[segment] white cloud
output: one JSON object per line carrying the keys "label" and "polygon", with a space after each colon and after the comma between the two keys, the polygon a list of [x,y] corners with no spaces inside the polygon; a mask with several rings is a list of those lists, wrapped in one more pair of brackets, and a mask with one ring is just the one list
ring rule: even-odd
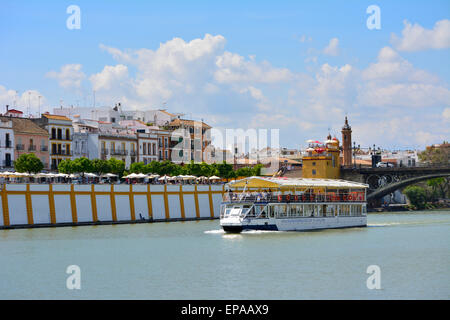
{"label": "white cloud", "polygon": [[338,38],[332,38],[329,42],[328,46],[324,48],[323,53],[326,55],[337,56],[339,53],[339,49],[338,44],[339,46],[339,42]]}
{"label": "white cloud", "polygon": [[92,84],[93,90],[99,91],[102,90],[110,90],[120,85],[128,80],[128,69],[125,65],[119,64],[115,66],[105,66],[101,72],[93,75],[89,78]]}
{"label": "white cloud", "polygon": [[69,88],[80,88],[82,81],[85,77],[85,74],[81,71],[82,65],[80,64],[68,64],[63,66],[62,66],[59,72],[51,71],[46,74],[46,77],[56,79],[61,87],[68,89]]}
{"label": "white cloud", "polygon": [[1,113],[6,112],[6,105],[8,105],[10,109],[14,108],[21,111],[26,115],[30,114],[31,115],[37,117],[39,111],[42,113],[47,110],[46,105],[47,101],[43,94],[36,90],[27,90],[21,93],[16,91],[12,89],[8,89],[1,85],[0,86],[0,105],[2,108]]}
{"label": "white cloud", "polygon": [[366,69],[362,71],[362,89],[359,93],[359,102],[364,105],[369,106],[379,106],[388,107],[393,106],[408,107],[429,107],[445,105],[449,105],[450,101],[450,92],[448,88],[444,86],[438,77],[420,69],[416,69],[412,64],[400,56],[396,51],[389,47],[383,47],[378,54],[377,62],[370,64]]}
{"label": "white cloud", "polygon": [[431,49],[441,49],[450,48],[450,20],[445,19],[436,22],[432,30],[426,29],[421,26],[417,23],[413,25],[405,20],[404,23],[404,28],[402,31],[402,38],[394,34],[391,35],[391,41],[397,50],[402,51],[417,51]]}
{"label": "white cloud", "polygon": [[266,61],[259,63],[255,62],[252,60],[249,61],[240,55],[229,52],[225,52],[224,54],[216,58],[216,63],[217,69],[214,74],[214,78],[220,83],[254,82],[267,83],[276,83],[289,81],[292,77],[292,73],[286,68],[273,68],[270,63]]}
{"label": "white cloud", "polygon": [[[181,112],[198,119],[203,118],[218,128],[280,128],[283,142],[298,145],[310,138],[322,139],[327,133],[327,127],[335,128],[339,131],[346,113],[358,130],[359,140],[372,144],[388,134],[393,141],[413,144],[439,138],[446,133],[441,122],[450,111],[441,111],[450,105],[449,87],[437,76],[415,67],[390,47],[381,48],[376,60],[364,69],[359,69],[350,64],[335,66],[328,63],[310,65],[309,74],[275,66],[268,61],[258,61],[253,54],[247,57],[225,50],[225,37],[208,35],[189,41],[177,38],[162,43],[155,49],[123,50],[100,45],[117,61],[117,65],[106,66],[99,72],[89,77],[99,103],[111,105],[120,101],[125,108],[156,108],[167,102],[167,108],[174,112]],[[431,119],[441,124],[433,127],[426,139],[405,129],[404,122],[418,132],[427,132],[426,126],[420,125],[424,114],[438,116]],[[338,40],[330,42],[330,53],[338,51]]]}
{"label": "white cloud", "polygon": [[444,120],[450,122],[450,108],[445,108],[443,112],[442,111],[442,116]]}

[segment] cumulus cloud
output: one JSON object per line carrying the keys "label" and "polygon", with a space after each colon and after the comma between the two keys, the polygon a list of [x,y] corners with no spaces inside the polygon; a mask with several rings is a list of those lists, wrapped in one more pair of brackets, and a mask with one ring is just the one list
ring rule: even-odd
{"label": "cumulus cloud", "polygon": [[[423,114],[439,115],[433,121],[443,121],[448,118],[450,97],[448,86],[435,75],[417,68],[391,47],[382,48],[374,62],[361,69],[350,64],[334,65],[329,63],[315,64],[305,73],[274,65],[268,61],[259,61],[255,55],[245,56],[225,50],[226,40],[222,35],[208,35],[188,42],[178,37],[160,44],[157,49],[122,49],[100,45],[101,49],[110,54],[118,64],[105,66],[96,73],[88,77],[98,100],[110,105],[120,101],[125,108],[146,109],[160,107],[165,101],[170,111],[184,113],[194,118],[201,118],[219,128],[280,128],[283,141],[298,144],[310,138],[322,139],[327,127],[340,129],[346,112],[354,124],[365,124],[357,127],[360,135],[367,135],[367,141],[380,139],[369,130],[384,134],[380,129],[390,126],[385,132],[392,135],[394,140],[416,143],[438,138],[445,132],[441,125],[434,126],[427,139],[405,131],[404,123],[420,132],[426,132],[426,127],[419,125]],[[330,40],[326,54],[339,54],[339,40],[335,38]]]}
{"label": "cumulus cloud", "polygon": [[60,72],[51,71],[46,74],[46,77],[56,79],[61,87],[68,89],[71,88],[80,88],[82,82],[86,75],[81,71],[83,65],[79,64],[66,64],[60,68]]}
{"label": "cumulus cloud", "polygon": [[224,54],[216,58],[216,65],[217,69],[214,75],[217,82],[224,83],[250,82],[271,83],[275,83],[288,81],[293,78],[291,71],[285,68],[274,68],[269,62],[265,61],[261,63],[257,63],[252,60],[247,60],[240,55],[229,52],[225,52]]}
{"label": "cumulus cloud", "polygon": [[336,56],[339,54],[339,49],[338,44],[339,46],[339,42],[338,38],[332,38],[329,42],[329,44],[324,48],[323,52],[325,55]]}
{"label": "cumulus cloud", "polygon": [[389,47],[384,47],[379,51],[377,62],[370,64],[366,69],[362,71],[363,89],[359,95],[361,104],[372,106],[382,106],[386,107],[390,106],[411,107],[430,107],[444,105],[448,105],[450,100],[450,92],[448,88],[444,86],[438,77],[423,70],[415,68],[412,64],[400,56],[396,51]]}
{"label": "cumulus cloud", "polygon": [[124,65],[120,64],[115,66],[105,66],[101,72],[93,75],[89,78],[92,84],[93,89],[97,91],[104,90],[110,90],[120,85],[128,80],[128,68]]}
{"label": "cumulus cloud", "polygon": [[42,113],[47,110],[46,107],[47,101],[43,94],[36,90],[27,90],[21,93],[17,91],[12,89],[8,89],[0,84],[0,105],[5,108],[5,109],[2,109],[1,113],[6,112],[6,104],[10,109],[14,108],[22,111],[26,115],[38,116],[38,112]]}
{"label": "cumulus cloud", "polygon": [[445,121],[450,122],[450,108],[445,108],[443,112],[442,111],[442,116]]}
{"label": "cumulus cloud", "polygon": [[394,34],[391,35],[391,42],[398,51],[417,51],[431,49],[441,49],[450,48],[450,20],[445,19],[436,22],[432,30],[426,29],[416,23],[414,25],[405,20],[404,23],[404,28],[402,32],[401,38]]}

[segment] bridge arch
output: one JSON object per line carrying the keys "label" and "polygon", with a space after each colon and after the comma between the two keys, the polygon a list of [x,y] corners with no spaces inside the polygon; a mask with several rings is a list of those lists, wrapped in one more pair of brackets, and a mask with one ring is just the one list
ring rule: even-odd
{"label": "bridge arch", "polygon": [[367,195],[367,200],[374,200],[379,199],[399,189],[418,182],[435,178],[441,177],[445,177],[450,176],[450,173],[435,173],[437,174],[432,174],[421,176],[411,178],[407,179],[397,182],[389,184],[383,187],[378,189],[371,193]]}

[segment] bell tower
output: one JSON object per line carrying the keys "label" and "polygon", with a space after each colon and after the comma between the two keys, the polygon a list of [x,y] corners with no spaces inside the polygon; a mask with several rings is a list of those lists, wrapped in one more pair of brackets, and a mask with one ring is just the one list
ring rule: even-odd
{"label": "bell tower", "polygon": [[350,126],[349,126],[347,117],[345,117],[345,123],[342,129],[342,140],[343,160],[343,165],[346,166],[351,166],[352,164],[352,144],[351,137],[352,131]]}

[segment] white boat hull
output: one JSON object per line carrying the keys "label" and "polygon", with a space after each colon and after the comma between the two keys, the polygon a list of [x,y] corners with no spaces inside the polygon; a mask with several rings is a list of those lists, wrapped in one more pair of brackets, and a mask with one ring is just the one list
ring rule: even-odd
{"label": "white boat hull", "polygon": [[250,218],[232,217],[222,218],[220,222],[223,229],[228,232],[238,232],[246,230],[263,230],[286,231],[303,231],[323,229],[345,228],[356,227],[365,227],[367,224],[367,216],[336,216],[334,217],[308,217],[286,218]]}

